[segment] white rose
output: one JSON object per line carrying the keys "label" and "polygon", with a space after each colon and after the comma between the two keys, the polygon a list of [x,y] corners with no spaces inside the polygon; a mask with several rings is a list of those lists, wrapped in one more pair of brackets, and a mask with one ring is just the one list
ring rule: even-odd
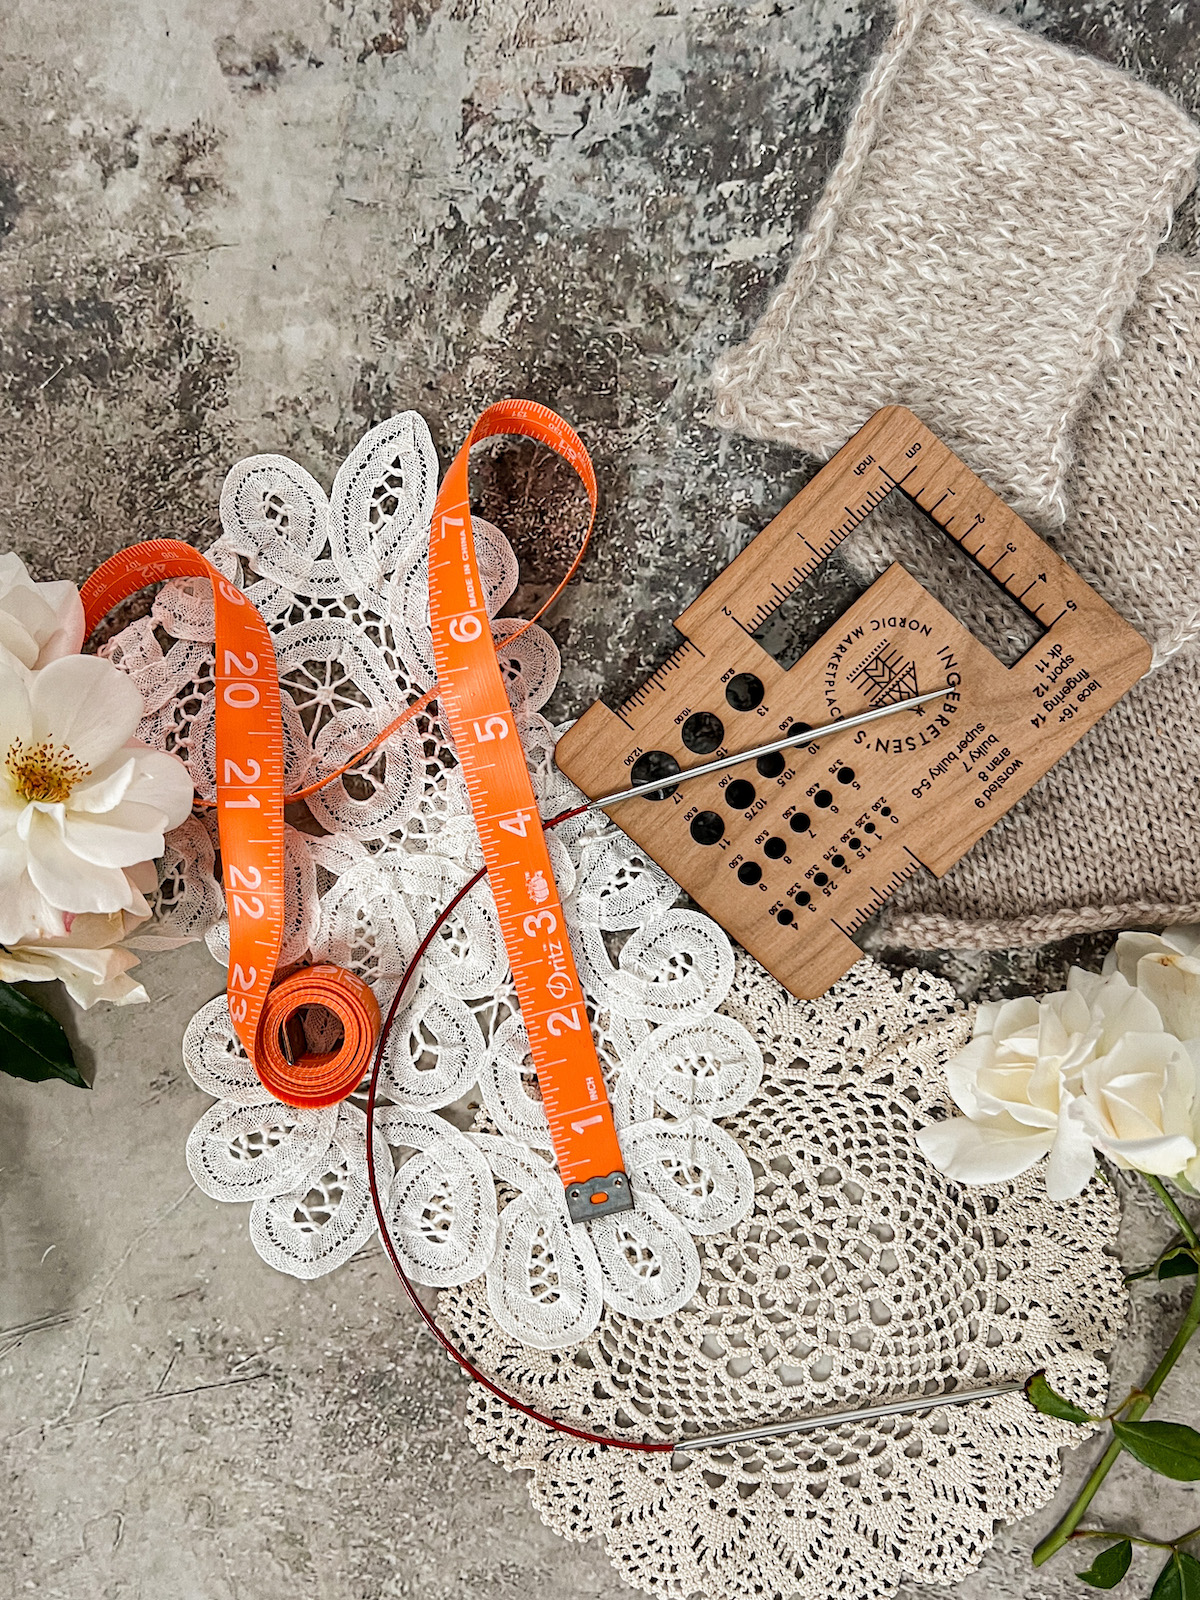
{"label": "white rose", "polygon": [[39,943],[24,941],[0,950],[0,982],[34,982],[60,979],[73,1000],[84,1010],[99,1000],[121,1005],[148,1000],[144,987],[126,975],[139,959],[119,942],[145,919],[125,911],[108,916],[84,915],[66,918],[70,925],[64,936]]}
{"label": "white rose", "polygon": [[1161,1019],[1151,1002],[1119,974],[1102,977],[1072,968],[1067,990],[1038,1000],[1027,998],[979,1006],[971,1042],[946,1065],[950,1096],[965,1115],[928,1126],[917,1134],[918,1145],[935,1166],[963,1183],[992,1183],[1011,1179],[1047,1156],[1046,1184],[1050,1198],[1062,1199],[1081,1191],[1095,1170],[1093,1141],[1077,1101],[1084,1090],[1084,1068],[1112,1050],[1126,1033],[1162,1033]]}
{"label": "white rose", "polygon": [[0,945],[41,943],[67,934],[66,913],[146,912],[148,908],[137,883],[137,867],[163,854],[165,833],[189,815],[194,792],[190,776],[180,760],[131,739],[144,710],[141,696],[131,680],[105,659],[69,654],[30,674],[0,660]]}
{"label": "white rose", "polygon": [[82,646],[84,634],[84,615],[79,593],[73,584],[63,581],[35,583],[20,558],[10,552],[0,556],[0,659],[27,669],[36,669],[62,656],[78,652]]}
{"label": "white rose", "polygon": [[1083,1070],[1084,1099],[1080,1102],[1081,1119],[1092,1140],[1120,1166],[1160,1176],[1175,1177],[1197,1159],[1194,1122],[1200,1041],[1190,1046],[1180,1042],[1172,1033],[1157,1032],[1125,1034],[1108,1052],[1087,1063]]}
{"label": "white rose", "polygon": [[1162,934],[1121,932],[1105,963],[1104,973],[1117,971],[1147,995],[1159,1012],[1165,1028],[1184,1042],[1200,1038],[1200,928],[1170,928]]}

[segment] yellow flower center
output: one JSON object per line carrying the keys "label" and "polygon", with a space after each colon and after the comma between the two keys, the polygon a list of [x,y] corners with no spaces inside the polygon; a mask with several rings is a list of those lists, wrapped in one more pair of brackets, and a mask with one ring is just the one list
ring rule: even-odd
{"label": "yellow flower center", "polygon": [[13,741],[8,750],[5,765],[20,797],[29,802],[64,803],[75,786],[90,775],[91,769],[74,757],[68,746],[45,741],[29,746],[19,739]]}

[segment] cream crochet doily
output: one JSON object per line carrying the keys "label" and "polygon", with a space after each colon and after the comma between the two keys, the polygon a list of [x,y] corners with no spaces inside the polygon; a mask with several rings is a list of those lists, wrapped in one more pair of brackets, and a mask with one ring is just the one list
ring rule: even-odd
{"label": "cream crochet doily", "polygon": [[[391,1038],[372,1152],[400,1253],[412,1278],[444,1290],[441,1313],[479,1364],[544,1409],[602,1430],[668,1438],[1048,1369],[1061,1389],[1098,1404],[1125,1297],[1111,1246],[1117,1205],[1099,1182],[1068,1208],[1049,1203],[1038,1175],[989,1190],[960,1190],[927,1165],[911,1135],[942,1099],[941,1064],[969,1029],[948,985],[914,972],[898,982],[867,960],[815,1004],[795,1003],[707,918],[679,905],[677,887],[602,817],[584,816],[550,836],[554,864],[638,1208],[580,1229],[568,1222],[487,883],[473,891],[431,949]],[[549,1524],[570,1538],[600,1536],[627,1581],[668,1595],[886,1596],[906,1577],[950,1583],[977,1562],[998,1523],[1029,1513],[1054,1492],[1060,1447],[1080,1434],[1033,1412],[1020,1397],[675,1460],[581,1447],[471,1390],[470,1425],[478,1446],[507,1466],[529,1468],[531,1498]],[[235,466],[222,494],[223,535],[208,555],[253,598],[274,633],[281,674],[290,790],[335,769],[433,681],[424,572],[437,465],[424,422],[411,412],[371,430],[339,471],[329,496],[295,463],[268,455]],[[433,714],[388,739],[361,775],[336,781],[308,802],[319,832],[288,828],[289,919],[282,961],[332,960],[367,979],[385,1008],[421,936],[482,858],[453,751]],[[250,1202],[250,1238],[266,1262],[303,1278],[332,1271],[374,1238],[362,1097],[323,1111],[296,1111],[269,1098],[236,1041],[223,996],[203,1007],[186,1030],[185,1063],[214,1101],[189,1138],[189,1168],[213,1199]],[[118,634],[107,650],[147,697],[141,738],[185,757],[204,795],[213,780],[212,609],[206,583],[167,584],[149,616]],[[172,837],[147,944],[205,935],[219,960],[228,953],[209,824],[197,815]],[[556,731],[539,714],[558,676],[556,647],[535,627],[501,653],[544,815],[578,797],[552,764]],[[517,563],[500,533],[475,524],[493,612],[515,588]]]}
{"label": "cream crochet doily", "polygon": [[[1059,1389],[1100,1410],[1108,1381],[1100,1355],[1118,1336],[1127,1303],[1119,1267],[1111,1252],[1119,1212],[1110,1188],[1098,1181],[1070,1205],[1051,1204],[1036,1170],[1014,1183],[964,1190],[933,1170],[911,1137],[942,1100],[942,1063],[970,1031],[946,983],[911,970],[899,981],[865,960],[817,1003],[796,1003],[749,958],[742,958],[724,1010],[754,1034],[766,1062],[761,1086],[747,1107],[722,1122],[750,1158],[755,1184],[754,1209],[742,1222],[699,1239],[700,1287],[687,1307],[653,1326],[607,1310],[597,1330],[569,1352],[534,1354],[508,1339],[490,1316],[481,1280],[442,1296],[443,1316],[475,1361],[519,1397],[592,1430],[663,1439],[726,1432],[824,1410],[1021,1376],[1044,1366]],[[471,1434],[480,1449],[507,1468],[528,1468],[530,1498],[548,1526],[569,1539],[601,1538],[618,1574],[635,1587],[666,1596],[756,1600],[876,1600],[907,1579],[945,1585],[966,1575],[993,1541],[996,1524],[1026,1516],[1052,1498],[1060,1477],[1059,1450],[1081,1431],[1036,1413],[1021,1396],[705,1452],[654,1456],[587,1446],[534,1424],[475,1386],[466,1397]]]}

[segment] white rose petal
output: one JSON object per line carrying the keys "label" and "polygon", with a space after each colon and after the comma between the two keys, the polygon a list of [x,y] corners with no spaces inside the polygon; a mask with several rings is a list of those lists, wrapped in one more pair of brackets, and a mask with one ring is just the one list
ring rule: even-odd
{"label": "white rose petal", "polygon": [[1118,971],[1153,1003],[1161,1016],[1165,1028],[1183,1041],[1200,1038],[1200,928],[1181,927],[1167,930],[1161,935],[1141,933],[1121,933],[1105,964],[1105,971]]}
{"label": "white rose petal", "polygon": [[[1097,1149],[1122,1166],[1200,1187],[1200,930],[1182,929],[1162,935],[1121,934],[1102,975],[1072,969],[1066,990],[1038,1001],[1030,997],[978,1007],[972,1041],[945,1066],[950,1096],[963,1114],[920,1130],[916,1142],[935,1166],[963,1183],[1008,1181],[1044,1158],[1047,1194],[1061,1200],[1080,1192],[1093,1174]],[[1180,1037],[1178,1029],[1196,1029],[1190,1042]]]}
{"label": "white rose petal", "polygon": [[0,839],[0,944],[12,945],[27,937],[42,939],[60,936],[65,932],[63,912],[48,904],[34,886],[27,872],[28,852],[14,832],[12,836],[17,848],[9,850],[4,839]]}
{"label": "white rose petal", "polygon": [[1129,1034],[1085,1068],[1086,1114],[1092,1137],[1118,1164],[1162,1176],[1172,1176],[1182,1171],[1198,1153],[1192,1132],[1196,1079],[1194,1058],[1174,1036],[1167,1034]]}
{"label": "white rose petal", "polygon": [[84,614],[79,594],[74,585],[64,581],[35,583],[22,562],[13,552],[0,555],[0,658],[27,670],[39,668],[60,657],[80,651],[84,636]]}
{"label": "white rose petal", "polygon": [[1092,974],[1072,967],[1068,987],[1087,1003],[1093,1019],[1092,1025],[1096,1032],[1097,1053],[1102,1054],[1124,1035],[1131,1032],[1151,1033],[1164,1031],[1163,1019],[1150,999],[1121,975],[1115,980],[1112,974]]}
{"label": "white rose petal", "polygon": [[1060,1201],[1081,1193],[1094,1174],[1096,1164],[1093,1144],[1081,1114],[1080,1100],[1073,1098],[1064,1107],[1059,1119],[1054,1143],[1051,1148],[1046,1168],[1046,1189],[1050,1199]]}
{"label": "white rose petal", "polygon": [[32,717],[28,689],[28,674],[21,673],[18,667],[0,655],[0,760],[15,741],[32,742]]}
{"label": "white rose petal", "polygon": [[148,1000],[145,988],[127,976],[129,969],[138,964],[138,958],[118,942],[144,920],[124,914],[105,917],[75,916],[69,934],[43,943],[31,942],[0,950],[0,981],[15,982],[62,981],[72,999],[85,1010],[99,1000],[121,1005]]}
{"label": "white rose petal", "polygon": [[141,745],[129,746],[134,752],[134,768],[129,787],[124,797],[127,802],[151,806],[162,813],[162,831],[169,831],[181,825],[191,814],[195,791],[192,778],[186,766],[176,756]]}
{"label": "white rose petal", "polygon": [[929,1127],[917,1134],[920,1147],[936,1166],[961,1182],[993,1182],[1011,1178],[1046,1158],[1045,1181],[1050,1198],[1064,1199],[1082,1191],[1094,1172],[1096,1146],[1131,1165],[1153,1160],[1155,1172],[1174,1159],[1178,1172],[1195,1153],[1187,1144],[1191,1105],[1183,1075],[1171,1078],[1167,1097],[1166,1063],[1185,1060],[1151,1000],[1115,968],[1103,976],[1072,969],[1067,989],[1038,1001],[1030,997],[979,1006],[972,1040],[945,1067],[950,1096],[964,1115]]}
{"label": "white rose petal", "polygon": [[144,711],[142,696],[130,678],[103,658],[94,656],[68,656],[53,662],[32,677],[29,694],[32,741],[46,741],[69,748],[74,759],[94,773],[133,737]]}
{"label": "white rose petal", "polygon": [[74,854],[63,836],[64,806],[30,805],[21,820],[21,834],[28,850],[27,872],[35,888],[50,905],[67,912],[107,914],[131,907],[134,891],[120,868],[92,862]]}
{"label": "white rose petal", "polygon": [[62,822],[62,838],[71,852],[87,862],[108,867],[133,867],[143,860],[161,855],[165,847],[163,836],[163,813],[156,808],[127,800],[101,813],[64,811]]}
{"label": "white rose petal", "polygon": [[126,798],[135,772],[135,766],[132,756],[121,761],[121,752],[106,764],[105,775],[92,777],[77,785],[71,796],[72,810],[76,812],[107,812]]}
{"label": "white rose petal", "polygon": [[987,1123],[976,1123],[964,1117],[953,1117],[919,1130],[915,1136],[917,1144],[933,1165],[956,1181],[969,1184],[986,1184],[1011,1180],[1049,1154],[1054,1138],[1050,1132],[1031,1133],[1011,1119],[1000,1119]]}

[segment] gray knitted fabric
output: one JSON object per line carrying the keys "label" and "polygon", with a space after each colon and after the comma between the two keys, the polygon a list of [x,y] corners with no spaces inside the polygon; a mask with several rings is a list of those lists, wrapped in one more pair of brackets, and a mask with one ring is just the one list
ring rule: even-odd
{"label": "gray knitted fabric", "polygon": [[[1156,667],[939,882],[923,874],[902,887],[885,909],[879,926],[888,940],[920,947],[1007,946],[1107,927],[1196,921],[1200,916],[1200,264],[1166,253],[1150,273],[1124,331],[1124,351],[1090,398],[1079,427],[1069,522],[1050,542],[1151,640]],[[1014,604],[912,507],[887,502],[845,547],[852,565],[867,580],[897,558],[950,609],[1007,660],[1038,636]]]}
{"label": "gray knitted fabric", "polygon": [[865,87],[840,161],[815,209],[791,273],[749,340],[719,362],[714,375],[720,424],[827,457],[880,406],[897,401],[909,406],[1021,513],[1043,528],[1063,520],[1072,421],[1103,363],[1115,353],[1117,329],[1169,225],[1171,207],[1190,189],[1200,134],[1167,98],[1093,59],[1079,57],[956,0],[900,0],[896,26]]}
{"label": "gray knitted fabric", "polygon": [[[1152,262],[1173,201],[1187,191],[1200,133],[1159,94],[952,0],[903,0],[894,33],[870,79],[841,159],[786,283],[749,342],[716,369],[721,421],[826,456],[884,402],[908,404],[1006,498],[1050,534],[1061,552],[1153,642],[1156,668],[940,881],[918,873],[884,907],[878,937],[917,947],[1002,947],[1111,927],[1200,920],[1200,264],[1172,253]],[[892,497],[845,549],[864,579],[898,558],[984,641],[1010,662],[1039,636],[1031,621],[918,513]]]}
{"label": "gray knitted fabric", "polygon": [[[1075,431],[1076,462],[1068,482],[1069,514],[1065,526],[1046,535],[1061,555],[1152,642],[1155,667],[1200,638],[1200,262],[1166,251],[1148,274],[1122,332],[1122,352],[1088,398]],[[860,578],[871,580],[897,559],[996,652],[1008,660],[1037,640],[1038,629],[1010,598],[910,505],[893,495],[843,547],[843,554]]]}
{"label": "gray knitted fabric", "polygon": [[1196,714],[1200,659],[1194,648],[1176,655],[1158,672],[1139,683],[940,881],[919,873],[885,906],[873,942],[924,948],[1005,948],[1104,929],[1194,923],[1200,920],[1200,737]]}

